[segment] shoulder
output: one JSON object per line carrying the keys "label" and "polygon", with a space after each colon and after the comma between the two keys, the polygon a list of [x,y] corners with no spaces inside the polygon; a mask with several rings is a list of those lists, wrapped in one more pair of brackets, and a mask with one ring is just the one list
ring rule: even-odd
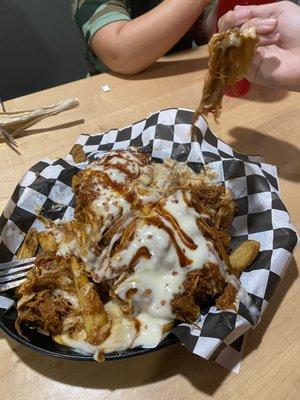
{"label": "shoulder", "polygon": [[98,30],[113,22],[124,20],[131,20],[130,15],[126,0],[73,0],[74,20],[75,18],[76,23],[82,32],[86,43],[89,44],[92,37]]}
{"label": "shoulder", "polygon": [[89,22],[93,23],[96,20],[111,13],[115,13],[129,16],[129,10],[126,4],[126,0],[72,0],[72,10],[74,18],[79,27],[82,28],[83,25]]}

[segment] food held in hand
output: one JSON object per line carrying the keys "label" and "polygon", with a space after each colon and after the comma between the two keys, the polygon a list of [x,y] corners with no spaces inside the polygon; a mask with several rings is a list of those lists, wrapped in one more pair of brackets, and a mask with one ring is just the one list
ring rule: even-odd
{"label": "food held in hand", "polygon": [[213,35],[209,42],[209,70],[205,80],[201,102],[195,114],[195,119],[200,115],[206,115],[212,112],[216,120],[220,116],[222,105],[222,99],[226,89],[230,88],[246,74],[257,46],[258,41],[258,37],[254,28],[247,29],[240,31],[237,27],[224,32]]}

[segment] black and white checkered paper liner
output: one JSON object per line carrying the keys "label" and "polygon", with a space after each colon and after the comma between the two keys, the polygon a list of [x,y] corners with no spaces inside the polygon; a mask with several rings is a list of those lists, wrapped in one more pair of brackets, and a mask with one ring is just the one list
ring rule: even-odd
{"label": "black and white checkered paper liner", "polygon": [[[241,283],[250,295],[261,315],[266,308],[277,285],[284,274],[297,241],[297,234],[290,221],[289,215],[280,198],[276,168],[268,164],[259,156],[249,156],[238,153],[212,133],[204,119],[200,118],[197,123],[198,129],[196,138],[192,140],[190,133],[193,111],[178,108],[164,110],[152,114],[147,118],[122,129],[113,129],[105,133],[92,136],[82,134],[76,142],[81,144],[89,160],[79,164],[75,164],[71,155],[56,160],[44,159],[32,167],[23,177],[16,188],[0,219],[0,262],[9,261],[14,257],[30,227],[43,228],[35,215],[40,214],[54,220],[59,218],[64,221],[72,218],[75,201],[71,186],[72,176],[91,162],[111,150],[125,149],[131,146],[140,147],[149,151],[154,161],[159,162],[168,157],[187,163],[194,171],[199,171],[205,163],[218,172],[219,181],[232,191],[238,206],[231,230],[233,248],[246,239],[254,239],[260,242],[261,250],[256,260],[241,276]],[[199,328],[188,324],[180,324],[172,330],[185,347],[190,351],[206,359],[211,359],[236,372],[239,370],[242,352],[244,334],[254,324],[246,307],[241,302],[237,311],[219,311],[213,306],[203,312],[198,322]]]}

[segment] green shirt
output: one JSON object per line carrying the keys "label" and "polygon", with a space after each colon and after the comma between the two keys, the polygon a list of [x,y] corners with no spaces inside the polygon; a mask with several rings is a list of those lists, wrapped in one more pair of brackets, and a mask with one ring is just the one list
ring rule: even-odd
{"label": "green shirt", "polygon": [[[128,21],[145,13],[152,9],[164,0],[72,0],[72,5],[74,18],[82,33],[87,47],[87,59],[91,68],[91,74],[107,71],[107,67],[102,63],[97,58],[90,48],[89,45],[94,34],[100,29],[113,22],[124,20]],[[175,50],[181,50],[184,48],[190,47],[192,40],[186,35],[178,44]]]}

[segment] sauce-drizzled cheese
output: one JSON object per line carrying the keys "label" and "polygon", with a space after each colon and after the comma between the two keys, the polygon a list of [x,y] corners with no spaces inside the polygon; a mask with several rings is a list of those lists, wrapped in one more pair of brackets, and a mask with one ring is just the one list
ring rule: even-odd
{"label": "sauce-drizzled cheese", "polygon": [[224,51],[229,47],[240,47],[241,45],[241,38],[237,36],[238,35],[234,32],[231,32],[228,37],[228,41],[226,43],[222,43],[222,50]]}
{"label": "sauce-drizzled cheese", "polygon": [[[233,30],[229,30],[229,32],[228,37],[226,41],[220,42],[220,48],[224,51],[228,49],[226,48],[233,47],[240,47],[242,43],[241,35],[247,38],[255,39],[257,36],[256,31],[257,30],[253,27],[250,28],[245,30],[241,32]],[[215,34],[216,39],[217,38],[219,34]]]}
{"label": "sauce-drizzled cheese", "polygon": [[107,353],[118,351],[122,351],[127,349],[131,347],[137,333],[137,328],[136,321],[133,319],[127,318],[123,313],[121,309],[117,304],[112,301],[110,301],[104,306],[111,320],[112,324],[111,328],[111,332],[107,339],[98,347],[102,352]]}
{"label": "sauce-drizzled cheese", "polygon": [[92,207],[95,212],[103,217],[103,224],[101,228],[101,233],[111,225],[115,221],[119,218],[124,214],[129,212],[131,208],[130,203],[123,197],[117,194],[106,188],[101,189],[101,195],[98,196],[96,200],[92,203]]}
{"label": "sauce-drizzled cheese", "polygon": [[[156,347],[166,333],[170,330],[178,312],[174,313],[177,295],[186,294],[189,281],[193,275],[188,273],[202,268],[209,262],[216,272],[216,264],[225,282],[229,282],[236,287],[239,296],[248,307],[254,320],[257,310],[252,307],[249,297],[237,279],[229,274],[212,241],[206,239],[200,229],[200,222],[205,220],[209,223],[212,215],[203,213],[198,214],[192,205],[191,182],[200,178],[183,165],[168,160],[161,164],[152,164],[147,156],[138,150],[131,149],[124,151],[113,151],[91,164],[74,183],[78,203],[74,221],[53,223],[50,227],[58,246],[57,255],[62,257],[75,256],[83,261],[85,269],[94,282],[99,283],[107,281],[111,300],[104,305],[110,328],[109,336],[98,346],[91,345],[88,341],[80,300],[70,277],[61,275],[62,288],[54,289],[52,294],[57,297],[62,297],[73,310],[62,319],[62,333],[53,337],[58,342],[71,347],[82,353],[94,354],[94,358],[99,359],[106,353],[142,346],[146,348]],[[35,294],[23,296],[18,303],[18,311],[32,298]],[[90,282],[84,285],[81,295],[85,297],[94,285]],[[217,283],[211,282],[209,290],[214,294],[218,294]],[[52,273],[50,269],[42,269],[42,274]],[[195,272],[201,275],[204,270]]]}
{"label": "sauce-drizzled cheese", "polygon": [[[120,351],[138,346],[155,347],[160,341],[176,317],[172,308],[172,301],[175,295],[184,292],[184,283],[189,272],[201,268],[208,262],[218,265],[221,275],[226,276],[225,266],[221,261],[212,243],[207,241],[196,224],[200,216],[190,204],[190,193],[178,190],[166,196],[170,187],[178,187],[176,183],[178,172],[171,161],[163,164],[151,164],[143,154],[132,149],[131,151],[119,151],[111,152],[92,164],[87,169],[87,174],[92,174],[92,199],[89,206],[102,222],[96,233],[90,225],[84,226],[85,234],[90,235],[91,247],[84,252],[76,238],[68,241],[64,240],[63,231],[55,233],[59,243],[58,254],[62,256],[73,254],[84,261],[85,269],[90,272],[92,279],[96,282],[114,279],[112,290],[115,297],[104,306],[111,324],[111,332],[107,339],[99,346],[92,346],[86,342],[85,332],[79,332],[77,336],[68,337],[65,333],[59,337],[60,341],[80,351],[96,354]],[[99,242],[103,234],[121,218],[125,221],[112,237],[109,244],[97,255],[92,245]],[[188,180],[192,176],[181,167],[180,177],[185,173]],[[130,318],[123,313],[127,304],[130,310]],[[75,322],[67,319],[66,326]],[[75,304],[71,297],[69,302]],[[143,212],[135,213],[143,208]]]}
{"label": "sauce-drizzled cheese", "polygon": [[175,319],[171,304],[174,295],[183,291],[183,284],[189,271],[202,268],[205,263],[209,261],[218,264],[217,258],[199,229],[196,221],[199,216],[195,210],[187,204],[181,191],[177,191],[156,207],[155,215],[143,218],[138,224],[133,238],[127,247],[115,254],[110,258],[102,275],[104,279],[111,279],[119,276],[123,269],[134,268],[134,272],[125,279],[115,283],[114,293],[122,300],[126,302],[130,292],[132,302],[133,312],[140,324],[140,333],[133,343],[133,347],[140,345],[147,347],[155,347],[162,338],[164,327]]}
{"label": "sauce-drizzled cheese", "polygon": [[[86,351],[94,354],[118,351],[139,346],[147,348],[156,347],[176,317],[172,309],[172,300],[175,294],[184,292],[183,285],[189,271],[201,269],[206,262],[211,262],[218,265],[221,273],[225,275],[225,268],[218,256],[211,242],[208,242],[202,234],[197,224],[199,215],[189,203],[188,194],[178,191],[159,202],[149,215],[140,218],[135,228],[133,237],[129,241],[124,248],[111,254],[112,249],[116,241],[120,239],[120,232],[113,237],[109,246],[102,254],[102,261],[98,266],[99,270],[94,272],[104,280],[116,278],[113,288],[114,294],[125,304],[130,301],[132,315],[130,319],[123,312],[115,298],[105,305],[112,327],[109,337],[98,347],[89,346],[81,332],[78,338],[67,339],[64,334],[60,337],[64,343],[82,351]],[[127,277],[123,278],[122,271],[132,271]]]}
{"label": "sauce-drizzled cheese", "polygon": [[[83,354],[93,354],[97,355],[99,351],[103,353],[108,353],[116,351],[122,351],[131,347],[138,331],[139,325],[135,319],[126,317],[119,306],[112,300],[105,304],[105,309],[109,316],[111,323],[111,332],[107,339],[99,346],[90,345],[86,340],[86,334],[84,330],[74,333],[73,338],[64,333],[54,338],[59,343],[61,343],[73,348],[77,351]],[[64,331],[66,331],[68,327],[67,325],[73,323],[74,317],[64,320]]]}
{"label": "sauce-drizzled cheese", "polygon": [[92,199],[89,205],[91,209],[101,220],[101,226],[97,232],[91,232],[91,227],[88,223],[81,227],[83,235],[90,235],[90,249],[83,249],[80,245],[79,237],[71,238],[69,234],[65,234],[63,229],[59,228],[53,232],[58,246],[57,255],[64,257],[74,254],[85,262],[86,268],[89,272],[93,271],[95,263],[97,264],[98,258],[93,252],[92,245],[99,242],[104,232],[114,224],[121,216],[125,215],[133,208],[143,204],[152,203],[159,201],[168,187],[170,180],[169,178],[172,173],[172,168],[155,164],[151,164],[147,156],[134,148],[126,151],[114,151],[107,154],[98,161],[93,162],[86,170],[86,174],[94,174],[91,184],[93,194]]}
{"label": "sauce-drizzled cheese", "polygon": [[164,327],[168,327],[173,322],[174,318],[153,317],[147,313],[142,312],[138,316],[138,320],[140,323],[140,329],[139,333],[133,343],[132,348],[136,347],[141,346],[145,348],[152,348],[157,346],[161,340],[164,333]]}

